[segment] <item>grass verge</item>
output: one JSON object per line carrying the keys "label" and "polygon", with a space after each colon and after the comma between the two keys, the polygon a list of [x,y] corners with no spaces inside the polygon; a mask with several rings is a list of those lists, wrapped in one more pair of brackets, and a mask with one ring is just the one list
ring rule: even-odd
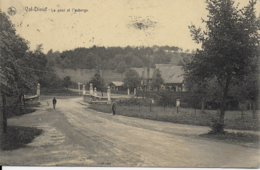
{"label": "grass verge", "polygon": [[244,133],[238,132],[225,132],[222,134],[210,134],[212,133],[204,134],[200,135],[201,137],[215,140],[224,141],[228,143],[231,143],[240,144],[240,145],[258,148],[259,146],[259,136],[255,134]]}
{"label": "grass verge", "polygon": [[15,126],[8,126],[7,129],[7,133],[3,136],[1,148],[3,150],[11,150],[18,149],[22,147],[25,147],[25,145],[32,142],[35,137],[39,136],[42,132],[42,130],[40,129],[35,128],[31,127]]}
{"label": "grass verge", "polygon": [[[186,108],[180,108],[178,114],[175,107],[166,107],[166,108],[158,106],[152,106],[152,109],[148,106],[134,105],[129,106],[123,105],[117,105],[116,114],[132,117],[136,117],[140,118],[170,122],[177,123],[195,125],[207,126],[211,126],[213,120],[217,119],[218,115],[217,116],[217,111],[209,110],[202,112],[199,110],[190,109]],[[245,130],[259,130],[259,119],[253,119],[251,113],[245,113],[242,118],[239,111],[227,111],[225,118],[225,127],[230,129]],[[95,110],[107,113],[112,113],[111,105],[105,104],[90,104],[90,108]]]}

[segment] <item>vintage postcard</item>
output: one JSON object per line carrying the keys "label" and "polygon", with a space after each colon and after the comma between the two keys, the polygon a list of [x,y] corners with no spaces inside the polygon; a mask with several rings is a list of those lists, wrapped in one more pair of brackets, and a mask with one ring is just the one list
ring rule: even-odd
{"label": "vintage postcard", "polygon": [[259,87],[258,80],[259,76],[260,2],[255,0],[49,0],[0,0],[0,143],[0,166],[47,166],[123,167],[209,168],[259,168]]}

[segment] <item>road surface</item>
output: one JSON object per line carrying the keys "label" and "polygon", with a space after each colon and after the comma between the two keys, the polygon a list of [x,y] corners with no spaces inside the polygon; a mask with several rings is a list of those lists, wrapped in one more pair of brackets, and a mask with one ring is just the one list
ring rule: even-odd
{"label": "road surface", "polygon": [[0,152],[0,164],[7,165],[17,165],[82,166],[126,166],[159,167],[259,167],[259,152],[257,148],[249,147],[212,140],[200,137],[199,134],[207,133],[209,129],[205,127],[185,125],[156,121],[120,116],[121,115],[112,116],[111,114],[98,112],[88,109],[86,105],[81,105],[82,98],[73,98],[59,99],[58,97],[57,109],[53,110],[50,104],[52,100],[43,101],[41,106],[36,112],[18,117],[11,118],[8,123],[11,125],[28,126],[43,129],[43,133],[24,147],[15,150],[3,151]]}

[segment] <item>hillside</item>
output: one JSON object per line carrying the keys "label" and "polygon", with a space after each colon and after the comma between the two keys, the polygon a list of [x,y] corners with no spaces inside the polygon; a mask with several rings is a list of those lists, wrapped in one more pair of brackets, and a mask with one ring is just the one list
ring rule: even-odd
{"label": "hillside", "polygon": [[[55,72],[58,77],[62,79],[67,76],[71,76],[70,77],[73,82],[80,82],[85,84],[88,83],[93,76],[96,72],[96,70],[94,69],[69,69],[67,68],[63,69],[59,68],[55,68]],[[104,79],[106,84],[112,81],[116,81],[123,80],[123,74],[118,73],[112,70],[101,70],[102,79],[103,77]]]}
{"label": "hillside", "polygon": [[66,69],[92,69],[113,70],[119,73],[123,72],[127,69],[131,67],[140,67],[149,66],[153,67],[157,64],[166,64],[171,63],[177,65],[181,65],[184,59],[191,56],[191,54],[183,52],[180,48],[176,47],[170,47],[166,46],[160,47],[156,46],[150,47],[124,47],[126,48],[118,47],[98,47],[94,46],[90,48],[79,48],[72,50],[60,52],[54,52],[51,50],[47,53],[47,57],[49,64],[57,68]]}

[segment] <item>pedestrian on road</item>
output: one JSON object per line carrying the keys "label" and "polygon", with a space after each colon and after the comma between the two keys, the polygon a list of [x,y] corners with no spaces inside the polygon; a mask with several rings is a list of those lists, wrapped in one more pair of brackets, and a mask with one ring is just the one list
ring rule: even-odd
{"label": "pedestrian on road", "polygon": [[56,105],[57,101],[55,97],[53,99],[53,109],[55,110]]}
{"label": "pedestrian on road", "polygon": [[116,113],[116,103],[114,101],[112,105],[112,110],[114,116]]}

